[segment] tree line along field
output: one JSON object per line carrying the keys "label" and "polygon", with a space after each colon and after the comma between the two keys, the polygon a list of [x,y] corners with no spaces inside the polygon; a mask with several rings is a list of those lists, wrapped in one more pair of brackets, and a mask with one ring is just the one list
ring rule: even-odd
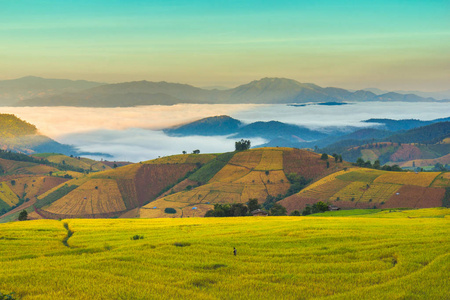
{"label": "tree line along field", "polygon": [[[450,292],[448,281],[450,274],[450,237],[448,233],[450,222],[450,209],[434,208],[417,210],[351,211],[326,212],[322,216],[290,217],[188,218],[180,219],[99,219],[41,220],[0,224],[0,292],[7,294],[12,293],[24,300],[35,299],[253,299],[308,299],[313,298],[346,299],[447,299]],[[233,256],[233,247],[237,248],[237,255]],[[349,216],[351,212],[361,214]]]}

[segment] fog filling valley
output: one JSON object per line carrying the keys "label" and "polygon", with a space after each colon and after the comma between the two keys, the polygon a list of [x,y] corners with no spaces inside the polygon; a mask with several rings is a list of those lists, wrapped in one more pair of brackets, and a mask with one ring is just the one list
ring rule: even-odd
{"label": "fog filling valley", "polygon": [[[112,157],[93,157],[97,159],[103,158],[109,160],[138,162],[168,155],[179,154],[185,151],[189,153],[197,149],[202,153],[220,153],[234,150],[234,140],[226,136],[203,137],[205,136],[171,137],[164,134],[161,129],[187,123],[207,117],[222,115],[228,115],[245,123],[273,120],[303,126],[317,130],[325,130],[329,127],[367,127],[375,125],[361,122],[371,118],[412,119],[431,120],[448,116],[450,103],[413,103],[395,102],[391,103],[379,102],[368,102],[337,106],[315,105],[298,106],[278,105],[261,105],[245,104],[241,105],[181,104],[170,106],[149,106],[117,108],[39,107],[2,107],[1,113],[11,113],[28,122],[37,126],[40,132],[62,143],[76,146],[80,151],[108,153]],[[250,138],[253,146],[267,142],[260,138]]]}

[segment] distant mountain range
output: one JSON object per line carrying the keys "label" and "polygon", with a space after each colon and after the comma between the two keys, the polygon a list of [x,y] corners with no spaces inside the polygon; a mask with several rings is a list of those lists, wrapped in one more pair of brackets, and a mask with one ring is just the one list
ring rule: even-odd
{"label": "distant mountain range", "polygon": [[[392,92],[402,94],[414,94],[418,96],[426,98],[430,97],[439,100],[450,99],[450,89],[446,90],[434,92],[413,91],[396,90]],[[389,92],[391,92],[390,91],[378,89],[379,88],[366,88],[362,90],[373,92],[371,93],[373,93],[377,95],[385,94]]]}
{"label": "distant mountain range", "polygon": [[[217,116],[203,119],[163,130],[169,136],[191,136],[198,135],[203,136],[226,135],[231,139],[242,139],[263,138],[268,142],[255,147],[280,147],[313,148],[320,152],[343,154],[344,159],[355,162],[358,157],[380,159],[382,164],[392,161],[406,161],[412,157],[423,159],[436,159],[450,153],[450,144],[443,141],[450,137],[450,117],[427,121],[410,119],[404,120],[378,119],[369,119],[364,122],[379,124],[378,128],[367,128],[359,129],[350,127],[324,132],[311,130],[301,126],[274,121],[245,124],[228,116]],[[378,154],[371,150],[374,146],[365,146],[378,144],[379,142],[386,146],[388,143],[390,148],[386,148]],[[418,146],[404,146],[400,144],[421,144]],[[421,155],[417,156],[419,147]]]}
{"label": "distant mountain range", "polygon": [[33,76],[23,77],[24,78],[0,81],[0,106],[7,106],[16,104],[21,101],[27,99],[39,97],[46,97],[57,94],[79,92],[97,86],[104,85],[104,83],[94,82],[79,80],[76,81],[64,79],[47,79]]}
{"label": "distant mountain range", "polygon": [[225,103],[232,104],[243,103],[266,104],[275,104],[333,102],[339,103],[344,102],[379,101],[430,102],[438,100],[429,97],[425,98],[414,94],[404,94],[392,92],[377,94],[367,90],[351,91],[339,88],[329,87],[324,88],[311,83],[301,83],[291,79],[279,78],[264,78],[230,89],[222,89],[200,88],[185,84],[175,83],[141,81],[112,84],[104,84],[95,82],[46,79],[35,77],[26,77],[21,79],[0,81],[0,105],[29,106],[66,106],[89,107],[125,107],[143,105],[172,105],[180,103],[200,103],[208,104]]}
{"label": "distant mountain range", "polygon": [[228,116],[215,116],[206,118],[190,123],[163,130],[168,136],[189,136],[198,135],[203,136],[226,135],[230,135],[230,138],[240,139],[241,138],[263,138],[269,140],[280,138],[293,143],[303,142],[320,139],[328,135],[318,131],[311,130],[305,127],[275,121],[263,122],[256,122],[249,124],[244,124],[237,120]]}

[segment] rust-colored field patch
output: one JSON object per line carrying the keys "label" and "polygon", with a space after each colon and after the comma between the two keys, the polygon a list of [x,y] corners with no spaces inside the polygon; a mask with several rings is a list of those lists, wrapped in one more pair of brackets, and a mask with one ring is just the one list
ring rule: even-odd
{"label": "rust-colored field patch", "polygon": [[316,153],[305,150],[297,149],[288,149],[283,152],[283,166],[285,174],[295,173],[299,174],[306,178],[315,180],[323,177],[327,175],[341,170],[352,166],[346,162],[336,163],[333,157],[330,156],[328,161],[330,166],[327,169],[327,162],[320,159],[321,155]]}
{"label": "rust-colored field patch", "polygon": [[383,204],[381,208],[399,208],[403,207],[418,208],[426,208],[437,207],[442,206],[442,200],[444,196],[445,192],[445,188],[430,188],[408,185],[402,187]]}

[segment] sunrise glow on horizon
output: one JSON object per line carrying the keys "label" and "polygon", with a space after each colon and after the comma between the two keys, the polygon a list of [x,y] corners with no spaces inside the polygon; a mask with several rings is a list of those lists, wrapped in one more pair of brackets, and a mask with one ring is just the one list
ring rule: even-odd
{"label": "sunrise glow on horizon", "polygon": [[396,89],[433,91],[449,89],[450,40],[449,1],[204,1],[44,1],[19,0],[0,2],[0,80],[17,78],[30,75],[53,78],[81,79],[104,82],[118,82],[140,80],[180,82],[200,86],[218,85],[231,87],[264,77],[283,77],[325,86],[336,86],[346,88],[358,88],[375,87],[392,90]]}

